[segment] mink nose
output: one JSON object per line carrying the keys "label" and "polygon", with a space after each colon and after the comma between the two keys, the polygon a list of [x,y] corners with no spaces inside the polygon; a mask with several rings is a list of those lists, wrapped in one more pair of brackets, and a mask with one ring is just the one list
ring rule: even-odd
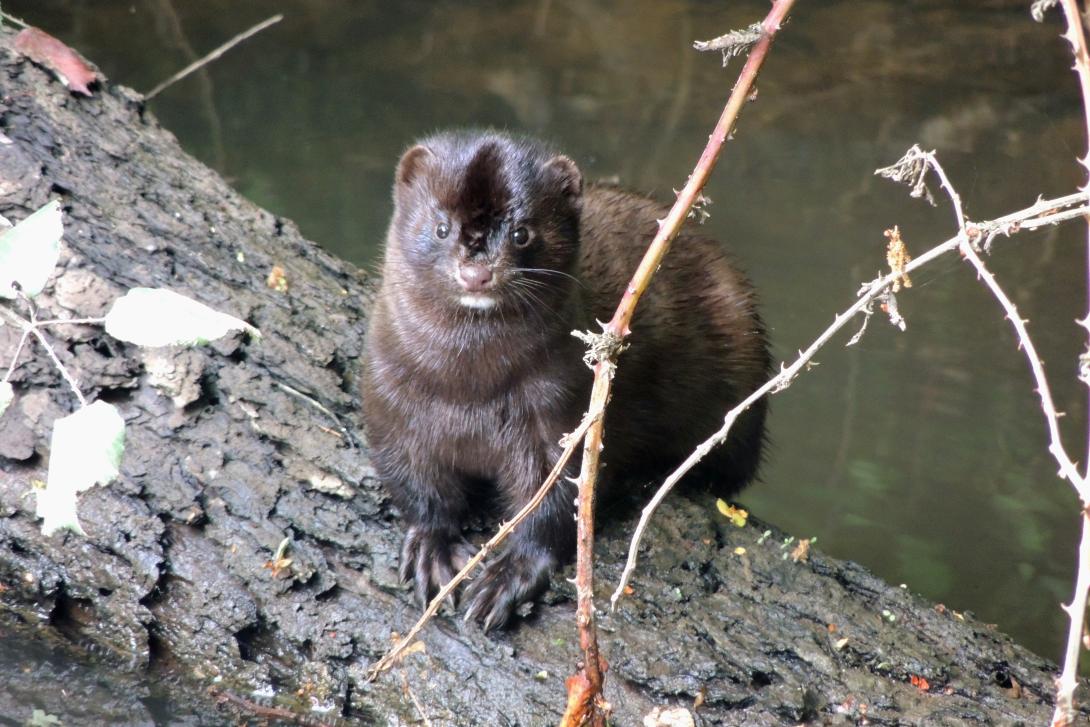
{"label": "mink nose", "polygon": [[468,292],[475,293],[483,291],[491,287],[493,277],[492,272],[488,266],[477,263],[465,263],[459,266],[459,277],[462,287]]}

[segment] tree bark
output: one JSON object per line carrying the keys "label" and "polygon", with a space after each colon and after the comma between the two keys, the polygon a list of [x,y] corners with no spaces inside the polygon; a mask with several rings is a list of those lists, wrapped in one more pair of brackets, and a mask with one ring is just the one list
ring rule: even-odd
{"label": "tree bark", "polygon": [[[120,479],[82,494],[79,513],[87,535],[41,536],[31,484],[44,479],[52,421],[72,410],[75,399],[40,350],[24,351],[14,378],[17,400],[0,419],[0,609],[7,623],[23,621],[141,669],[167,663],[197,682],[242,695],[271,685],[278,708],[332,705],[335,714],[371,724],[543,725],[557,722],[564,706],[564,680],[579,659],[572,586],[562,578],[517,628],[493,637],[447,614],[425,628],[420,649],[373,683],[364,682],[366,670],[414,620],[418,611],[396,578],[401,526],[372,470],[360,432],[357,379],[374,281],[301,237],[295,225],[244,200],[216,174],[184,153],[131,90],[104,82],[91,99],[72,95],[51,74],[12,50],[13,32],[0,28],[0,129],[12,142],[0,145],[0,213],[16,221],[54,196],[63,199],[65,234],[59,271],[39,300],[43,317],[98,317],[127,287],[168,287],[257,325],[265,335],[259,342],[237,337],[198,349],[147,350],[119,343],[94,326],[62,326],[51,330],[58,354],[89,399],[103,398],[120,406],[129,427]],[[606,691],[618,725],[639,725],[654,706],[688,706],[701,724],[787,724],[827,720],[878,724],[1047,723],[1056,668],[990,627],[884,583],[857,565],[817,553],[795,563],[781,533],[752,519],[743,529],[724,521],[712,503],[676,497],[654,520],[632,593],[613,614],[600,614],[601,648],[609,666]],[[633,513],[613,510],[600,515],[598,604],[604,605],[622,566]],[[18,332],[0,326],[0,353],[13,353]],[[276,265],[286,271],[286,293],[265,285]],[[273,567],[274,552],[286,537],[290,564]],[[294,389],[321,403],[326,412],[292,393]]]}

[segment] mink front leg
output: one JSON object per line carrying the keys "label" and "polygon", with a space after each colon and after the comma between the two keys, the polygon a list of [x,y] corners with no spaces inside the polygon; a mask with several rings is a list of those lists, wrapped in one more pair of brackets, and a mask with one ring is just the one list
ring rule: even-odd
{"label": "mink front leg", "polygon": [[[488,564],[482,575],[471,584],[466,599],[468,606],[465,618],[480,621],[485,631],[506,625],[520,604],[534,599],[546,589],[553,571],[570,560],[575,548],[576,526],[574,517],[577,488],[567,478],[577,473],[570,464],[542,502],[514,531],[503,554]],[[507,500],[506,517],[513,517],[540,487],[551,470],[556,453],[546,454],[554,449],[542,447],[542,451],[524,458],[515,457],[499,484]]]}
{"label": "mink front leg", "polygon": [[375,459],[376,468],[408,526],[401,552],[399,575],[403,583],[413,582],[416,600],[423,608],[432,597],[472,556],[474,549],[462,536],[468,506],[465,480],[456,473],[438,470],[414,471],[407,462],[391,462],[379,454]]}

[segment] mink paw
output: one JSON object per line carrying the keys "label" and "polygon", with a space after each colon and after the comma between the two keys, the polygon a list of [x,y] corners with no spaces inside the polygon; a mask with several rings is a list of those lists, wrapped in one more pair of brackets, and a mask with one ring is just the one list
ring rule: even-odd
{"label": "mink paw", "polygon": [[[421,607],[425,607],[438,590],[451,579],[456,572],[462,568],[474,552],[473,546],[459,536],[448,532],[412,526],[408,531],[402,546],[399,573],[402,583],[413,581],[416,599]],[[455,600],[455,593],[450,597]]]}
{"label": "mink paw", "polygon": [[483,574],[470,585],[466,600],[468,604],[464,619],[480,621],[485,631],[505,626],[521,604],[532,600],[542,593],[548,585],[551,574],[556,564],[551,555],[520,552],[516,550],[505,553],[487,566]]}

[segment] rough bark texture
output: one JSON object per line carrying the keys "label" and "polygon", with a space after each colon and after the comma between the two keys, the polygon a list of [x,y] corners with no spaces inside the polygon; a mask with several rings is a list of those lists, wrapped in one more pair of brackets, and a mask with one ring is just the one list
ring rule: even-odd
{"label": "rough bark texture", "polygon": [[[211,171],[185,154],[128,89],[106,84],[90,99],[72,95],[46,71],[11,50],[12,32],[0,31],[0,129],[12,142],[0,145],[0,214],[18,220],[54,196],[63,199],[66,227],[60,271],[40,299],[43,316],[95,316],[128,287],[161,285],[253,322],[265,335],[259,343],[239,338],[193,350],[143,350],[116,342],[93,326],[54,328],[57,351],[90,399],[105,398],[121,407],[129,426],[121,479],[81,496],[81,517],[89,536],[41,536],[29,490],[45,473],[51,422],[72,409],[75,400],[40,350],[25,351],[15,377],[18,400],[0,420],[0,607],[7,623],[20,621],[116,656],[136,669],[167,664],[189,677],[243,694],[268,685],[281,706],[333,705],[333,714],[370,723],[516,725],[554,724],[564,705],[563,681],[579,658],[570,585],[561,578],[533,616],[511,632],[488,638],[459,619],[441,617],[424,631],[423,647],[373,684],[362,680],[366,669],[418,615],[396,577],[401,529],[354,433],[360,431],[356,379],[369,304],[369,282],[362,273],[303,239],[292,224],[247,202]],[[817,721],[881,724],[1044,724],[1050,715],[1055,667],[984,624],[939,608],[857,567],[813,553],[796,563],[778,531],[762,539],[763,525],[731,526],[709,504],[677,498],[657,516],[631,596],[601,620],[603,653],[610,663],[607,691],[619,725],[638,725],[655,705],[694,706],[698,723],[768,725]],[[619,573],[631,518],[613,517],[600,529],[600,604]],[[274,264],[285,269],[290,289],[278,293],[264,283]],[[275,570],[268,565],[285,537],[291,565]],[[338,421],[283,388],[303,391],[337,414]],[[0,354],[13,352],[17,334],[0,326]]]}

